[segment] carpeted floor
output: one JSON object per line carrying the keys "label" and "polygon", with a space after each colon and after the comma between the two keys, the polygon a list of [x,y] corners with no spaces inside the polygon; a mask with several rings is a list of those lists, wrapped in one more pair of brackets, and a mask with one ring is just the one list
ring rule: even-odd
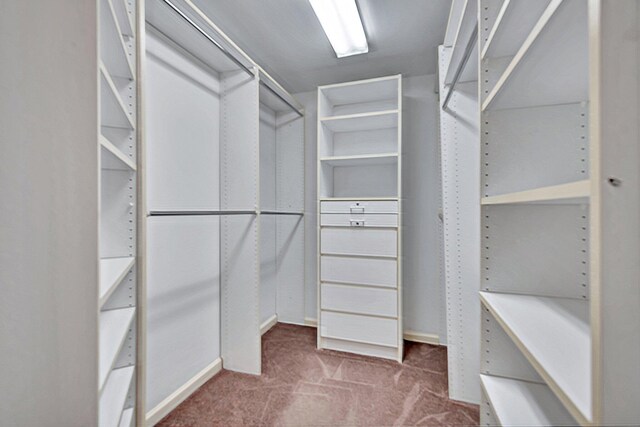
{"label": "carpeted floor", "polygon": [[447,399],[447,363],[445,347],[405,342],[405,360],[402,365],[392,361],[316,349],[316,328],[279,324],[263,336],[263,375],[255,376],[223,371],[209,381],[158,424],[163,427],[194,426],[273,426],[398,426],[409,425],[432,426],[464,426],[479,425],[479,411],[477,406],[455,402]]}

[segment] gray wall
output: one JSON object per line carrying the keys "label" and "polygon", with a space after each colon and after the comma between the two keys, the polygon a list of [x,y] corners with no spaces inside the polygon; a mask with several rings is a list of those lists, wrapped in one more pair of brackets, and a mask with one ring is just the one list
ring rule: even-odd
{"label": "gray wall", "polygon": [[[441,263],[440,222],[438,215],[440,204],[440,194],[437,110],[438,96],[434,93],[435,75],[403,78],[403,155],[404,231],[403,238],[404,276],[403,281],[404,327],[405,331],[439,335],[441,341],[446,342],[445,296],[442,281]],[[305,154],[306,170],[305,194],[306,200],[305,212],[306,252],[306,320],[316,320],[317,242],[316,194],[317,170],[316,142],[317,134],[317,92],[313,91],[294,95],[306,108],[306,150]]]}

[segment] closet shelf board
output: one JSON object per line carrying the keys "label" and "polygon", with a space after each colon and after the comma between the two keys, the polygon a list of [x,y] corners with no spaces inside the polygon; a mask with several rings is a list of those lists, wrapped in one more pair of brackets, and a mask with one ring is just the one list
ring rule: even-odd
{"label": "closet shelf board", "polygon": [[396,197],[359,197],[361,198],[355,197],[322,197],[318,199],[321,201],[396,201],[399,199]]}
{"label": "closet shelf board", "polygon": [[99,65],[100,71],[101,125],[106,126],[129,129],[134,130],[134,125],[132,119],[128,113],[122,100],[108,72],[103,63]]}
{"label": "closet shelf board", "polygon": [[132,159],[126,155],[105,137],[101,135],[99,137],[101,148],[101,169],[108,169],[123,170],[136,171],[136,165]]}
{"label": "closet shelf board", "polygon": [[395,100],[398,95],[398,76],[377,78],[355,82],[343,83],[318,87],[332,107],[358,103],[366,103],[387,100]]}
{"label": "closet shelf board", "polygon": [[121,258],[104,258],[100,260],[100,280],[99,284],[100,294],[100,307],[102,307],[109,298],[113,292],[127,275],[135,263],[135,257],[123,257]]}
{"label": "closet shelf board", "polygon": [[572,425],[576,423],[550,389],[544,384],[530,382],[488,375],[480,375],[482,387],[493,409],[495,415],[503,426],[558,426]]}
{"label": "closet shelf board", "polygon": [[99,422],[99,427],[114,427],[119,426],[123,414],[123,410],[134,374],[134,367],[130,366],[113,370],[105,387],[100,397]]}
{"label": "closet shelf board", "polygon": [[395,128],[398,126],[398,110],[387,110],[382,111],[327,117],[320,119],[321,124],[331,131],[336,132],[351,132],[382,129]]}
{"label": "closet shelf board", "polygon": [[[101,13],[101,35],[100,39],[101,43],[100,58],[111,75],[132,80],[134,79],[135,73],[125,46],[125,42],[122,36],[123,32],[120,27],[116,14],[110,0],[99,0],[102,2]],[[117,2],[122,2],[125,0],[114,0]],[[121,5],[124,9],[124,4]]]}
{"label": "closet shelf board", "polygon": [[591,342],[589,322],[589,302],[576,299],[545,297],[485,292],[480,292],[482,302],[558,397],[581,424],[588,424],[591,417],[592,399],[591,382]]}
{"label": "closet shelf board", "polygon": [[481,199],[481,205],[488,205],[513,204],[524,203],[546,203],[569,204],[585,204],[589,202],[590,188],[590,180],[582,180],[576,182],[539,188],[507,194],[485,197]]}
{"label": "closet shelf board", "polygon": [[126,5],[127,0],[111,0],[113,3],[113,9],[120,25],[120,29],[122,34],[128,37],[132,37],[134,33],[134,28],[133,17],[129,12]]}
{"label": "closet shelf board", "polygon": [[319,160],[323,163],[332,166],[370,166],[375,165],[396,164],[398,159],[398,153],[383,153],[381,154],[363,155],[341,156],[324,157]]}
{"label": "closet shelf board", "polygon": [[127,337],[133,319],[135,314],[135,307],[121,309],[109,310],[100,312],[99,319],[99,342],[100,346],[99,363],[99,386],[102,391],[105,382],[112,372],[114,365]]}

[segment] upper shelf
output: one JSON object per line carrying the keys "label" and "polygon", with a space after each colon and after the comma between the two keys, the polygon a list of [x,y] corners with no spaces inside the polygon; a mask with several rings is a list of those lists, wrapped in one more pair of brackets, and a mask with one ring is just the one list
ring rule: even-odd
{"label": "upper shelf", "polygon": [[136,165],[132,159],[127,156],[105,137],[100,134],[99,139],[101,147],[101,169],[108,169],[134,171],[136,170]]}
{"label": "upper shelf", "polygon": [[126,108],[112,79],[104,65],[101,62],[99,66],[100,72],[100,80],[101,120],[100,125],[105,126],[129,129],[133,130],[134,126],[132,118],[127,112]]}
{"label": "upper shelf", "polygon": [[391,164],[396,164],[398,160],[398,153],[384,153],[382,154],[361,155],[343,156],[324,157],[319,160],[324,164],[327,164],[331,166],[367,166]]}
{"label": "upper shelf", "polygon": [[481,205],[488,205],[511,204],[524,203],[544,203],[567,204],[585,204],[589,202],[590,188],[590,180],[583,180],[581,181],[545,187],[501,195],[485,197],[481,198]]}
{"label": "upper shelf", "polygon": [[[111,76],[124,78],[132,80],[135,75],[133,67],[122,36],[123,32],[120,27],[113,6],[109,0],[100,0],[100,58]],[[115,0],[121,2],[125,0]]]}
{"label": "upper shelf", "polygon": [[318,88],[325,101],[333,107],[350,104],[361,104],[387,100],[397,101],[399,90],[399,76],[381,77],[380,78],[322,86]]}
{"label": "upper shelf", "polygon": [[334,132],[350,132],[372,130],[398,127],[398,110],[388,110],[386,111],[346,115],[321,118],[321,122],[325,127]]}
{"label": "upper shelf", "polygon": [[592,416],[592,395],[591,342],[589,319],[589,302],[583,300],[485,292],[480,292],[482,302],[501,325],[529,361],[576,419],[587,425]]}
{"label": "upper shelf", "polygon": [[[465,50],[469,42],[477,28],[477,0],[466,0],[458,25],[454,44],[445,78],[445,85],[450,85],[453,81],[456,72],[465,58]],[[473,69],[473,63],[476,63],[476,72],[474,74],[476,77],[469,80],[469,75],[473,74],[471,69],[466,76],[466,80],[461,79],[460,81],[469,81],[477,80],[477,50],[476,49],[475,56],[472,55],[467,63],[467,68],[471,65]]]}
{"label": "upper shelf", "polygon": [[482,104],[482,110],[513,108],[572,103],[588,100],[588,29],[587,2],[580,0],[552,0],[522,45]]}
{"label": "upper shelf", "polygon": [[101,308],[114,291],[126,276],[134,265],[135,259],[134,257],[124,257],[120,258],[108,258],[100,260],[100,271],[99,290],[100,306]]}

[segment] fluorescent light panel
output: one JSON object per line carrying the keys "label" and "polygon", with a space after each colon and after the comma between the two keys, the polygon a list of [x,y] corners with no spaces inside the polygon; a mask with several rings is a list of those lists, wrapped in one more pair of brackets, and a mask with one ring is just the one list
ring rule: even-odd
{"label": "fluorescent light panel", "polygon": [[368,46],[362,22],[360,18],[355,0],[309,0],[338,58],[354,55],[368,53]]}

